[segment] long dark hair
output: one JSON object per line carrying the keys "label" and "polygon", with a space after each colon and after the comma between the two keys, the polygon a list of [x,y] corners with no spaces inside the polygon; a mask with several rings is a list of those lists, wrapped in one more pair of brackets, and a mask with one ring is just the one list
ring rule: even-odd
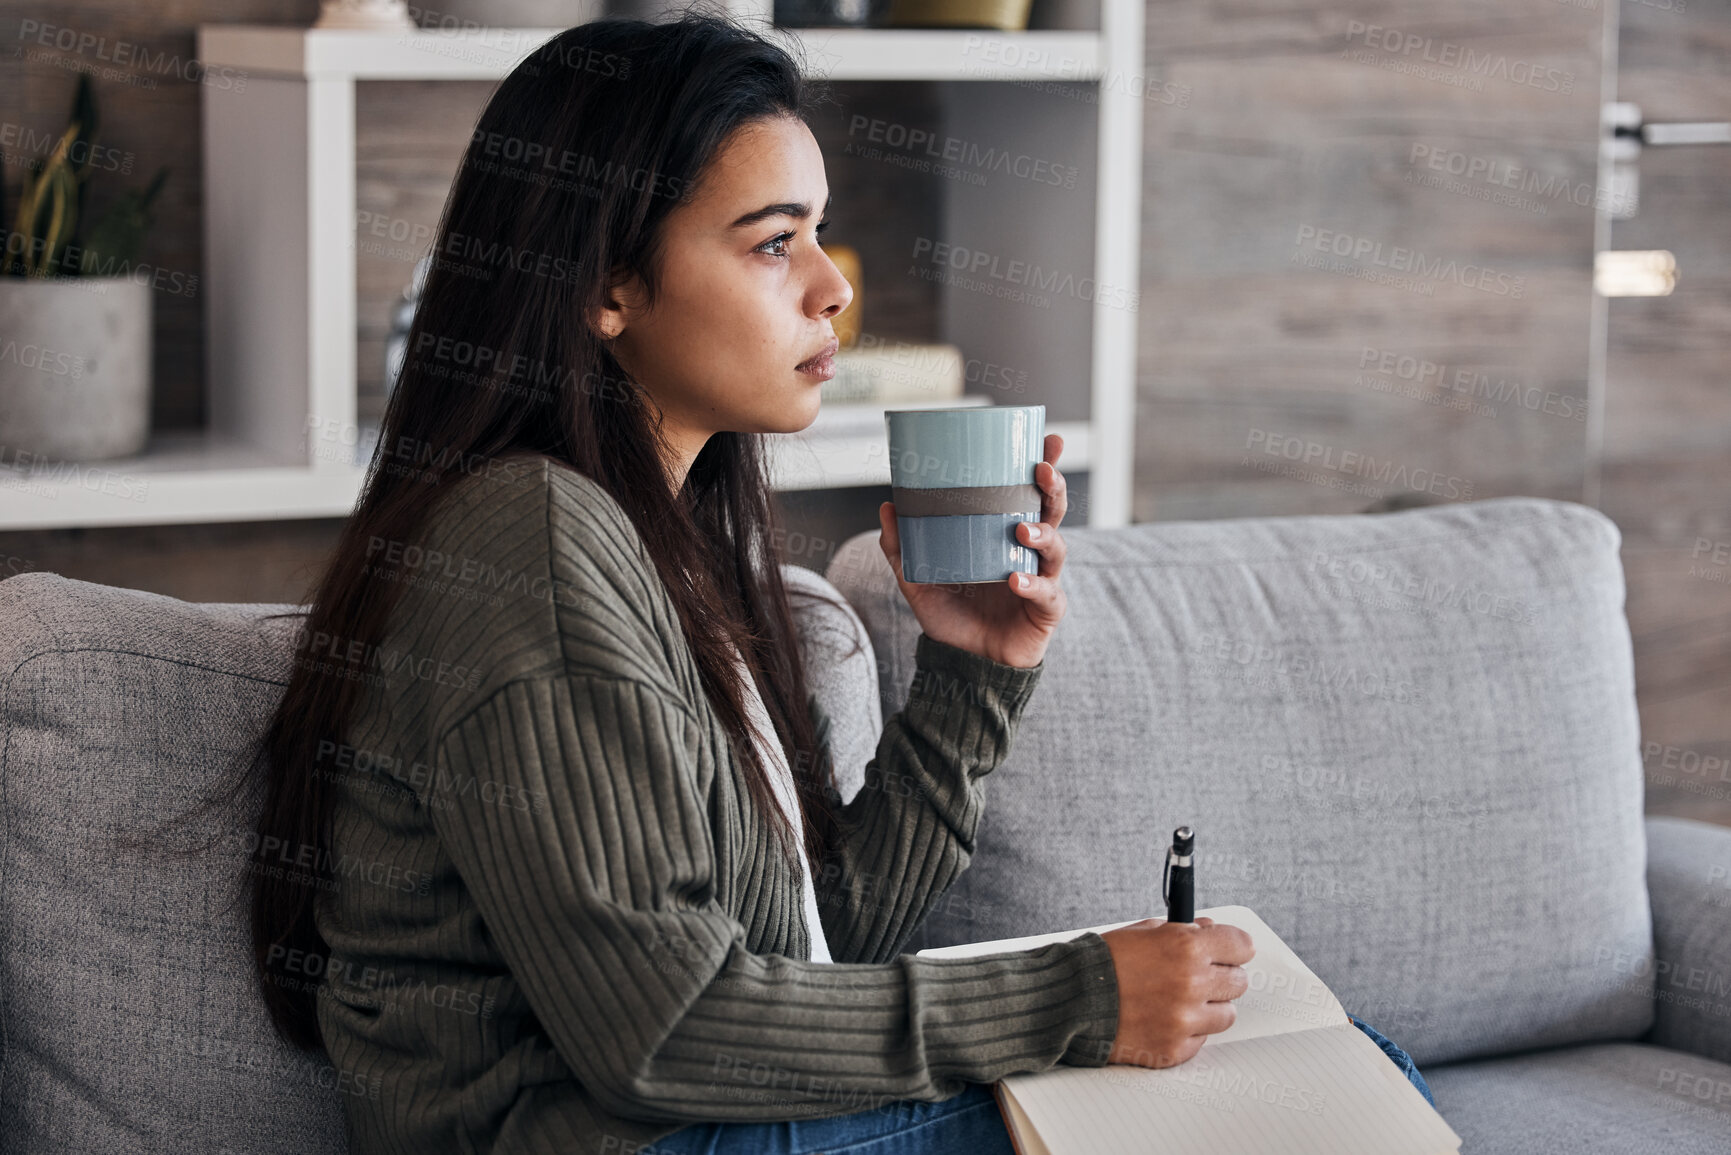
{"label": "long dark hair", "polygon": [[[666,445],[643,392],[590,327],[616,269],[636,273],[653,300],[663,223],[689,195],[728,136],[746,123],[781,116],[805,119],[822,96],[786,51],[727,17],[690,11],[674,21],[601,20],[564,31],[528,56],[498,87],[481,116],[444,207],[430,266],[361,495],[311,599],[302,634],[378,644],[400,586],[365,574],[368,539],[409,541],[446,484],[473,472],[476,463],[527,450],[570,466],[603,486],[630,515],[666,588],[754,798],[791,865],[804,852],[815,876],[835,835],[833,764],[818,746],[789,599],[773,543],[779,533],[758,435],[717,432],[697,455],[677,496],[668,481]],[[363,683],[313,672],[313,663],[299,663],[261,736],[252,772],[258,777],[257,847],[318,847],[311,859],[327,867],[333,796],[314,768],[320,741],[343,741]],[[301,1048],[320,1046],[315,992],[272,973],[287,951],[328,952],[312,918],[318,887],[283,873],[253,868],[250,875],[252,944],[260,987],[278,1033]],[[793,771],[806,818],[798,834],[780,817],[766,768],[749,736],[734,646],[750,670]],[[451,373],[452,350],[463,350],[464,373]]]}

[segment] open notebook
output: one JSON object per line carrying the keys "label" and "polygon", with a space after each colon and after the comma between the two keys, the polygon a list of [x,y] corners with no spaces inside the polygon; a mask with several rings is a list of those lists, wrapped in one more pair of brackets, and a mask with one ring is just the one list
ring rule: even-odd
{"label": "open notebook", "polygon": [[[1238,1016],[1232,1028],[1211,1036],[1193,1058],[1173,1068],[1151,1069],[1119,1063],[1097,1068],[1057,1065],[1039,1073],[1011,1075],[993,1086],[1019,1155],[1140,1155],[1152,1151],[1187,1151],[1202,1155],[1264,1155],[1269,1152],[1324,1155],[1452,1155],[1462,1141],[1377,1045],[1351,1023],[1338,1000],[1275,933],[1247,907],[1227,906],[1197,912],[1250,934],[1256,955],[1246,967],[1251,988],[1237,1000]],[[1130,925],[1133,920],[1070,931],[921,950],[920,957],[952,958],[1025,949]]]}

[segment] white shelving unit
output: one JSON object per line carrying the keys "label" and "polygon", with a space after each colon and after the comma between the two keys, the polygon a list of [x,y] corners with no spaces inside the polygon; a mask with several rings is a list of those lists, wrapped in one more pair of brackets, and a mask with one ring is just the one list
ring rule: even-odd
{"label": "white shelving unit", "polygon": [[[208,431],[155,437],[142,456],[6,479],[0,486],[0,529],[346,516],[357,498],[374,430],[356,426],[355,83],[374,80],[498,80],[557,29],[499,29],[389,33],[207,24],[198,32],[198,58],[246,74],[244,92],[203,89]],[[1073,135],[1080,125],[1095,135],[1091,276],[1098,286],[1137,287],[1143,0],[1103,0],[1100,32],[847,29],[778,30],[812,73],[836,80],[1071,81],[1097,84],[1096,99],[1073,106],[1030,134]],[[1089,358],[1088,420],[1048,422],[1065,439],[1064,472],[1089,472],[1088,524],[1124,525],[1129,517],[1135,346],[1134,312],[1092,302],[1073,336],[1045,347],[1035,326],[1021,361],[1052,369]],[[887,453],[880,424],[875,432],[810,432],[775,439],[770,468],[778,488],[803,489],[888,483]],[[971,222],[994,211],[1022,212],[1028,232],[1047,227],[1013,189],[984,204],[954,191],[944,227],[965,236]],[[951,102],[975,126],[991,117],[992,136],[1015,139],[1019,123],[996,110],[1000,98],[1030,90],[1026,83],[989,97],[971,84],[958,87],[983,96]],[[946,296],[944,325],[967,338],[998,322],[975,300],[952,292]],[[768,3],[743,0],[735,13],[768,21]]]}

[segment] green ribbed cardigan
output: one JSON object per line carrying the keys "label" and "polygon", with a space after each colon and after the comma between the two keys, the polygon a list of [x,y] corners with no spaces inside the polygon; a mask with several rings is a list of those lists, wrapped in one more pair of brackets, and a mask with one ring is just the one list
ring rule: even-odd
{"label": "green ribbed cardigan", "polygon": [[812,962],[799,874],[775,850],[704,691],[669,597],[625,511],[595,481],[540,455],[512,454],[451,484],[413,543],[369,542],[370,578],[406,586],[377,648],[323,638],[322,668],[366,680],[365,699],[344,743],[332,743],[315,768],[337,791],[331,849],[337,880],[317,901],[317,923],[331,949],[319,994],[319,1024],[347,1106],[353,1154],[448,1152],[631,1153],[692,1122],[781,1120],[852,1113],[900,1099],[943,1101],[974,1083],[1062,1063],[1102,1066],[1115,1035],[1119,994],[1108,948],[1098,933],[1028,951],[957,960],[924,959],[898,951],[969,862],[984,802],[984,779],[1003,759],[1042,669],[1005,665],[920,634],[907,706],[887,720],[864,786],[842,811],[846,841],[814,877],[833,963]]}

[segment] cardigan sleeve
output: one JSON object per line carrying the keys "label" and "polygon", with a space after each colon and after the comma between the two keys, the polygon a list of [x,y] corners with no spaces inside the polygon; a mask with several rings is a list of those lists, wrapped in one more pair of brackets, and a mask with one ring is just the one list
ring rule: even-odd
{"label": "cardigan sleeve", "polygon": [[984,804],[984,779],[1008,755],[1015,730],[1045,666],[1013,667],[920,633],[915,645],[915,671],[904,707],[888,719],[858,792],[838,813],[843,836],[813,880],[832,958],[845,961],[882,962],[893,958],[970,861]]}
{"label": "cardigan sleeve", "polygon": [[439,743],[439,764],[457,780],[488,780],[497,797],[544,798],[535,808],[486,804],[479,798],[433,811],[438,835],[540,1025],[573,1074],[605,1109],[623,1117],[657,1121],[779,1120],[850,1113],[899,1099],[943,1100],[974,1083],[1065,1062],[1103,1066],[1117,1027],[1117,987],[1109,950],[1098,933],[1030,950],[959,959],[901,958],[870,964],[818,963],[747,950],[744,926],[716,904],[716,855],[696,769],[701,727],[683,704],[637,679],[567,672],[512,681],[453,723]]}

